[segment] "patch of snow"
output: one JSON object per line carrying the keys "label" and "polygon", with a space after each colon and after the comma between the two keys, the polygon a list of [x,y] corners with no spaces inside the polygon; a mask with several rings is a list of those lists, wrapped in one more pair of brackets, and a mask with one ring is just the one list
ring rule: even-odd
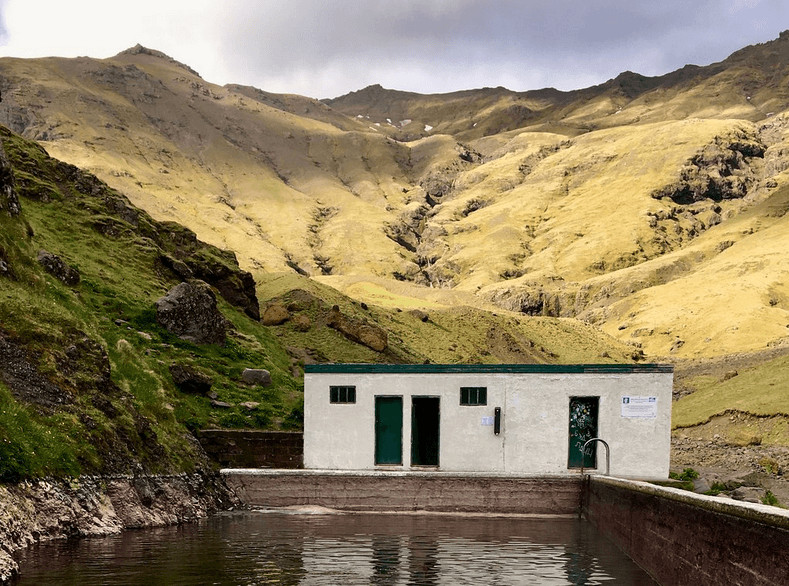
{"label": "patch of snow", "polygon": [[433,128],[434,127],[426,124],[424,127],[424,131],[426,132],[430,132]]}
{"label": "patch of snow", "polygon": [[376,122],[375,125],[376,127],[380,127],[381,125],[380,123]]}
{"label": "patch of snow", "polygon": [[477,123],[475,122],[472,127],[476,127],[477,125]]}
{"label": "patch of snow", "polygon": [[413,121],[410,119],[405,119],[401,121],[400,120],[399,124],[401,127],[407,125],[411,123]]}
{"label": "patch of snow", "polygon": [[392,120],[390,118],[386,118],[386,122],[390,124],[392,124]]}
{"label": "patch of snow", "polygon": [[373,130],[377,132],[378,130],[378,129],[372,126],[368,127],[372,130]]}
{"label": "patch of snow", "polygon": [[365,118],[364,117],[364,115],[358,114],[360,115],[355,116],[359,119]]}

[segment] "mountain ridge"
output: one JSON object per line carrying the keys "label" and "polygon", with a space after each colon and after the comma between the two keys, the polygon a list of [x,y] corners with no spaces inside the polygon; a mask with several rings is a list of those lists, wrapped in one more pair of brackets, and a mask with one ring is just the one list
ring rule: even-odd
{"label": "mountain ridge", "polygon": [[[735,52],[723,61],[706,66],[689,66],[655,78],[627,72],[594,87],[568,92],[546,89],[518,93],[499,87],[426,96],[372,86],[325,102],[233,84],[217,87],[161,52],[137,46],[108,59],[0,61],[0,89],[5,97],[0,118],[23,135],[41,140],[52,154],[86,166],[158,218],[183,222],[212,244],[237,251],[242,266],[256,274],[292,270],[365,295],[360,276],[425,287],[457,289],[486,302],[525,313],[582,318],[652,354],[685,356],[728,353],[783,342],[783,332],[768,324],[784,321],[783,287],[778,286],[766,309],[749,293],[758,335],[739,348],[740,335],[719,334],[711,344],[688,334],[678,343],[667,322],[628,327],[637,315],[648,315],[661,286],[681,300],[688,278],[676,278],[712,263],[719,247],[759,257],[759,236],[733,237],[728,227],[784,186],[786,116],[762,111],[765,105],[787,107],[787,94],[778,86],[789,70],[789,36]],[[695,317],[688,324],[697,333],[711,330],[710,318]],[[644,298],[628,320],[618,308]],[[779,263],[769,270],[779,284],[785,271]],[[770,214],[744,230],[775,223]],[[757,78],[770,82],[746,93]],[[612,221],[625,229],[607,233]],[[771,69],[761,63],[764,56],[772,56]]]}

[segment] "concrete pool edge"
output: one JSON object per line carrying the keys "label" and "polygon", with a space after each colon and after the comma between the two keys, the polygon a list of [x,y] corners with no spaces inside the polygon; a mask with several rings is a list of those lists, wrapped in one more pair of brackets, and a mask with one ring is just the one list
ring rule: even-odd
{"label": "concrete pool edge", "polygon": [[651,575],[661,586],[717,586],[721,584],[737,584],[741,586],[758,586],[784,584],[789,571],[786,554],[789,549],[789,511],[766,505],[733,501],[640,482],[607,477],[592,477],[584,484],[583,511],[585,518]]}
{"label": "concrete pool edge", "polygon": [[366,471],[225,469],[220,472],[228,485],[244,503],[250,506],[278,507],[297,506],[319,506],[337,510],[362,512],[385,511],[400,512],[413,511],[503,514],[577,515],[581,504],[581,476],[532,476],[480,473],[446,473],[391,470]]}

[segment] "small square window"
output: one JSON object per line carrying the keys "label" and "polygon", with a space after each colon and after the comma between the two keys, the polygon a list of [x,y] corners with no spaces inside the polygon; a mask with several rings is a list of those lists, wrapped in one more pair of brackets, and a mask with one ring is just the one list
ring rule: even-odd
{"label": "small square window", "polygon": [[330,386],[330,403],[356,403],[356,386]]}
{"label": "small square window", "polygon": [[474,406],[487,404],[487,387],[460,387],[460,404]]}

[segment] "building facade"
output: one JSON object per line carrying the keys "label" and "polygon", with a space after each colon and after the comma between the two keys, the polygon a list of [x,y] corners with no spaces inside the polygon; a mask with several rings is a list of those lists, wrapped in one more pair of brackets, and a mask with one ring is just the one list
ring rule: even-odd
{"label": "building facade", "polygon": [[423,470],[532,475],[577,475],[582,466],[591,471],[605,472],[605,453],[597,441],[582,451],[585,441],[597,436],[610,446],[610,475],[629,478],[666,479],[669,469],[673,367],[664,365],[419,365],[325,364],[305,366],[304,468],[334,470]]}

